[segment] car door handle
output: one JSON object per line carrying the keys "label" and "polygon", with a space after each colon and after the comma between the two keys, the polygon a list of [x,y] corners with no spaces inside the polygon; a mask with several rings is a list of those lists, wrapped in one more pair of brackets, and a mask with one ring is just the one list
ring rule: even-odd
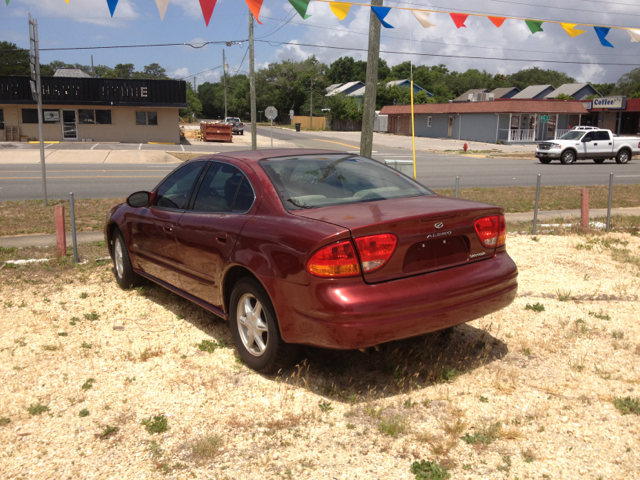
{"label": "car door handle", "polygon": [[595,146],[596,146],[599,144],[597,143],[592,144]]}
{"label": "car door handle", "polygon": [[168,233],[170,233],[174,230],[173,229],[172,225],[165,224],[163,227],[163,230]]}
{"label": "car door handle", "polygon": [[609,144],[610,145],[612,145],[611,141]]}
{"label": "car door handle", "polygon": [[227,234],[223,232],[221,232],[216,234],[216,240],[221,243],[226,243],[227,239]]}

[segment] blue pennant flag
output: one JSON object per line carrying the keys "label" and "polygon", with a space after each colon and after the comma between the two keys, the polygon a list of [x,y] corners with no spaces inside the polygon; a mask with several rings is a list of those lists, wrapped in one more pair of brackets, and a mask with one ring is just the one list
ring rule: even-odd
{"label": "blue pennant flag", "polygon": [[108,5],[111,15],[111,17],[113,17],[116,7],[118,3],[118,0],[107,0]]}
{"label": "blue pennant flag", "polygon": [[610,30],[611,29],[607,27],[603,27],[598,26],[594,27],[596,33],[602,45],[606,47],[614,48],[614,47],[607,39],[606,41],[606,37]]}
{"label": "blue pennant flag", "polygon": [[394,28],[393,26],[384,21],[384,19],[392,8],[389,7],[371,6],[371,8],[381,23],[385,28]]}

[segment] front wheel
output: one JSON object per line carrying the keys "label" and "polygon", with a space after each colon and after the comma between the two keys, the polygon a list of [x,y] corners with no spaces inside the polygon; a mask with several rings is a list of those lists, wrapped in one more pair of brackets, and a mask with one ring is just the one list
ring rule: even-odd
{"label": "front wheel", "polygon": [[570,164],[575,163],[576,159],[576,155],[572,150],[568,150],[564,152],[563,152],[560,160],[562,164]]}
{"label": "front wheel", "polygon": [[118,284],[121,288],[126,289],[142,285],[144,282],[144,278],[134,272],[125,242],[121,232],[117,229],[112,237],[113,245],[113,256],[115,277]]}
{"label": "front wheel", "polygon": [[600,164],[604,163],[605,159],[603,158],[596,158],[592,160],[595,162],[593,163]]}
{"label": "front wheel", "polygon": [[539,161],[544,164],[548,164],[551,163],[552,159],[550,158],[546,158],[542,157],[538,159],[540,160]]}
{"label": "front wheel", "polygon": [[624,149],[619,152],[616,157],[616,162],[619,164],[625,164],[629,162],[631,158],[631,154],[628,150]]}
{"label": "front wheel", "polygon": [[243,361],[251,368],[259,372],[268,374],[277,372],[281,368],[292,363],[297,352],[297,346],[285,343],[281,338],[274,309],[264,288],[254,279],[246,278],[239,281],[232,291],[229,312],[230,328],[238,353]]}

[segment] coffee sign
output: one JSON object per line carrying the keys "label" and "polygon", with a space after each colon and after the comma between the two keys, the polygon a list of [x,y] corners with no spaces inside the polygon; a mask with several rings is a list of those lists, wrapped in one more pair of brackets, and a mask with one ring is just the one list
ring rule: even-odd
{"label": "coffee sign", "polygon": [[593,109],[626,109],[626,96],[610,96],[612,97],[594,98],[593,101]]}

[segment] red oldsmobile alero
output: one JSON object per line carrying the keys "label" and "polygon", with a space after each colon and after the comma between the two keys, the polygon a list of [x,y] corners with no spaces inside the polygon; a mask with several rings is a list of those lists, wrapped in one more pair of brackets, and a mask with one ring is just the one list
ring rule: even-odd
{"label": "red oldsmobile alero", "polygon": [[148,278],[228,320],[239,355],[251,368],[270,373],[294,360],[299,343],[335,349],[361,348],[441,330],[491,313],[510,305],[517,293],[517,267],[506,252],[506,226],[502,208],[471,201],[439,196],[409,178],[373,160],[342,152],[315,150],[268,150],[219,154],[195,159],[180,165],[151,192],[138,192],[108,212],[105,232],[118,284],[125,289]]}

